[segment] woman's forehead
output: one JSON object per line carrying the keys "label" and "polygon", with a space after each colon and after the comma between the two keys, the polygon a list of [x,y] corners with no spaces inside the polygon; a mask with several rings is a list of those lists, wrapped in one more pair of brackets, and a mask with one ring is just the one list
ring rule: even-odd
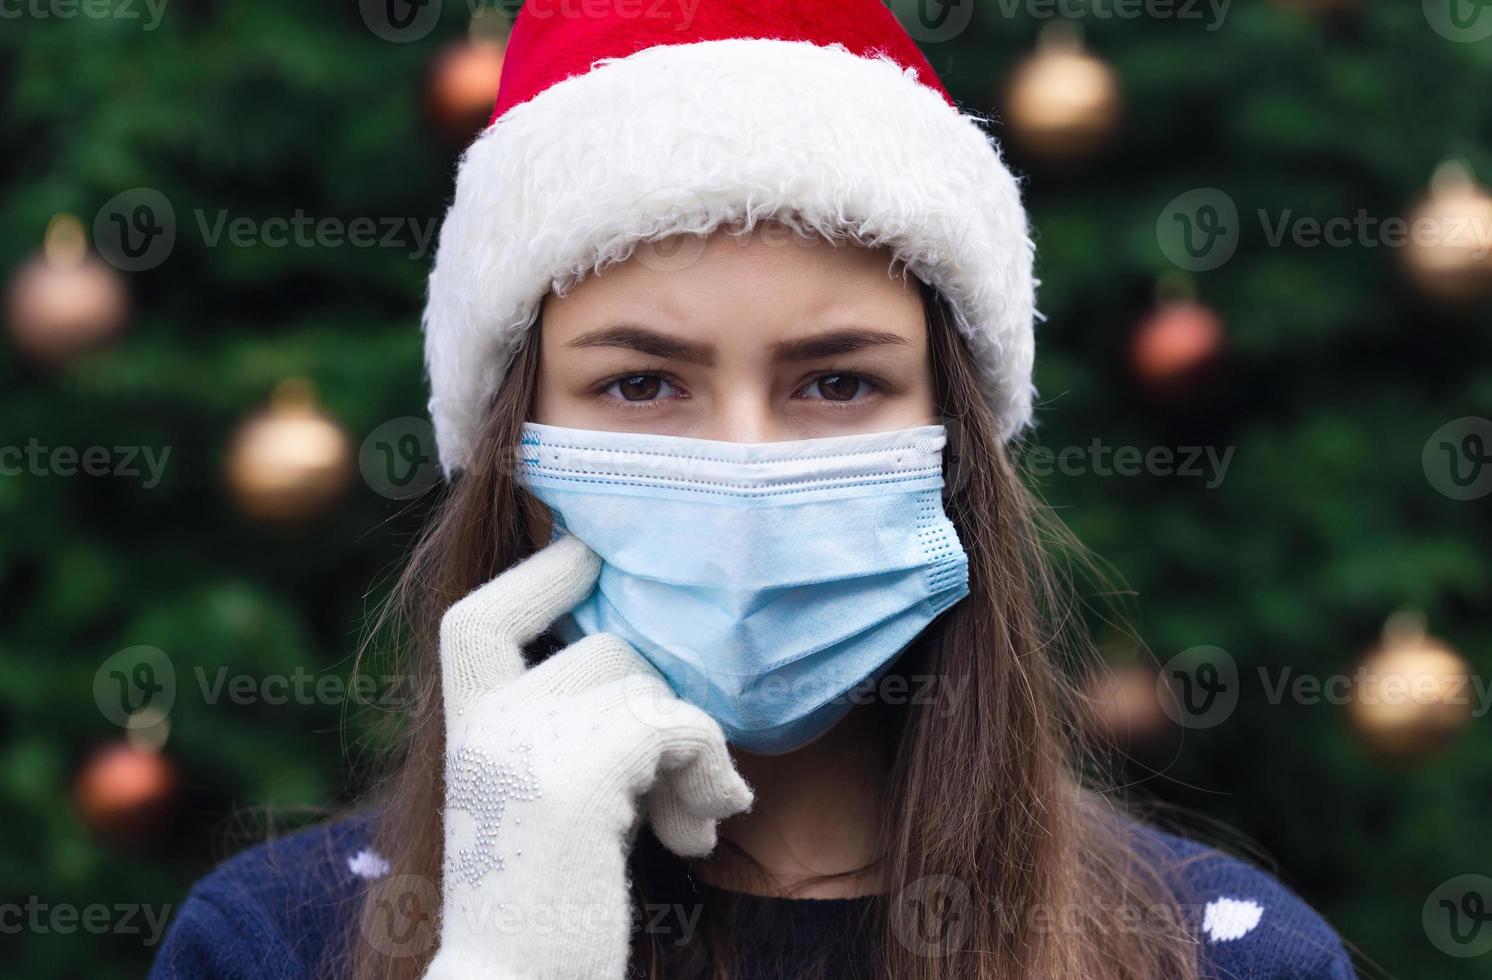
{"label": "woman's forehead", "polygon": [[639,246],[631,256],[579,281],[563,293],[545,298],[545,320],[576,324],[599,316],[614,317],[629,312],[691,322],[746,315],[863,316],[878,310],[882,319],[921,312],[921,296],[915,280],[900,274],[890,250],[808,236],[785,227],[759,225],[747,233],[719,230],[708,236],[675,236]]}

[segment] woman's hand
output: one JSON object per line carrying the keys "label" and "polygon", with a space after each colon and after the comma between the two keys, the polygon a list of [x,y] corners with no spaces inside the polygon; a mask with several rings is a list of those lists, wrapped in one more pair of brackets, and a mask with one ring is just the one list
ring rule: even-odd
{"label": "woman's hand", "polygon": [[750,807],[751,790],[733,768],[720,727],[703,712],[679,699],[636,651],[609,633],[587,636],[529,670],[521,648],[588,593],[599,574],[600,560],[576,538],[568,535],[514,566],[452,607],[443,618],[440,637],[447,736],[445,834],[441,945],[426,978],[621,978],[625,973],[632,916],[626,870],[627,851],[640,819],[640,800],[646,796],[654,830],[664,844],[683,856],[703,856],[715,847],[717,822]]}

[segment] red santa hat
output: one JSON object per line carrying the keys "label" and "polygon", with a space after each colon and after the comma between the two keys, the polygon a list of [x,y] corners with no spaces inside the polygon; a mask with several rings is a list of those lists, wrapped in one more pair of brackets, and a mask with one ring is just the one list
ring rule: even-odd
{"label": "red santa hat", "polygon": [[493,121],[461,158],[454,199],[441,231],[424,320],[432,412],[442,463],[448,474],[465,466],[487,411],[547,292],[563,292],[583,277],[631,255],[637,245],[676,234],[744,228],[770,218],[830,239],[887,248],[914,274],[945,296],[976,363],[984,393],[1007,439],[1030,423],[1033,397],[1033,249],[1018,187],[978,115],[961,113],[912,39],[880,0],[529,0],[513,25]]}

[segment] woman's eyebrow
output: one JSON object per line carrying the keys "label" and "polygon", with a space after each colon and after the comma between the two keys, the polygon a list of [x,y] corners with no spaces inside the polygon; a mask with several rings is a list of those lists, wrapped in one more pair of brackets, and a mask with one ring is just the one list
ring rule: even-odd
{"label": "woman's eyebrow", "polygon": [[665,359],[696,363],[706,367],[714,365],[714,347],[698,344],[648,328],[631,324],[621,324],[587,332],[569,341],[567,346],[577,348],[602,347],[618,347]]}
{"label": "woman's eyebrow", "polygon": [[899,333],[861,328],[848,328],[806,337],[782,341],[773,346],[773,359],[778,362],[804,360],[841,355],[871,347],[891,344],[906,345],[911,341]]}
{"label": "woman's eyebrow", "polygon": [[[569,341],[567,346],[575,348],[614,347],[628,349],[659,358],[694,363],[707,367],[715,365],[714,346],[696,343],[640,325],[619,324],[587,332]],[[898,333],[862,328],[847,328],[805,337],[786,340],[773,344],[772,355],[775,362],[799,361],[842,355],[875,346],[910,344],[909,339]]]}

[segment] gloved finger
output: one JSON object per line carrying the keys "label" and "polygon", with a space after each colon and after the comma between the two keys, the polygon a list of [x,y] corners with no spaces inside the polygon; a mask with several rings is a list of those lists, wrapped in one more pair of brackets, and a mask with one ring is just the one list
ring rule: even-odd
{"label": "gloved finger", "polygon": [[627,642],[614,634],[599,633],[586,636],[552,655],[546,660],[528,671],[521,681],[525,689],[539,696],[562,696],[580,692],[639,674],[660,678],[648,662]]}
{"label": "gloved finger", "polygon": [[655,671],[639,672],[586,692],[576,706],[594,720],[594,725],[606,732],[605,746],[620,754],[620,764],[613,774],[620,792],[630,792],[634,798],[643,798],[662,781],[675,782],[685,808],[696,815],[712,817],[737,813],[750,805],[751,791],[733,768],[720,726],[700,708],[681,699]]}
{"label": "gloved finger", "polygon": [[526,670],[521,650],[563,613],[574,607],[593,587],[600,570],[601,560],[574,535],[565,535],[516,564],[452,606],[441,620],[440,639],[444,694],[448,705],[466,703]]}
{"label": "gloved finger", "polygon": [[736,770],[720,726],[699,708],[681,702],[670,710],[664,722],[656,728],[659,744],[658,781],[670,785],[677,800],[688,813],[695,817],[718,820],[746,811],[753,803],[753,792]]}
{"label": "gloved finger", "polygon": [[713,852],[718,842],[718,822],[712,819],[694,816],[680,800],[671,782],[664,778],[650,793],[648,799],[648,819],[655,835],[664,846],[681,857],[690,858],[704,857]]}

